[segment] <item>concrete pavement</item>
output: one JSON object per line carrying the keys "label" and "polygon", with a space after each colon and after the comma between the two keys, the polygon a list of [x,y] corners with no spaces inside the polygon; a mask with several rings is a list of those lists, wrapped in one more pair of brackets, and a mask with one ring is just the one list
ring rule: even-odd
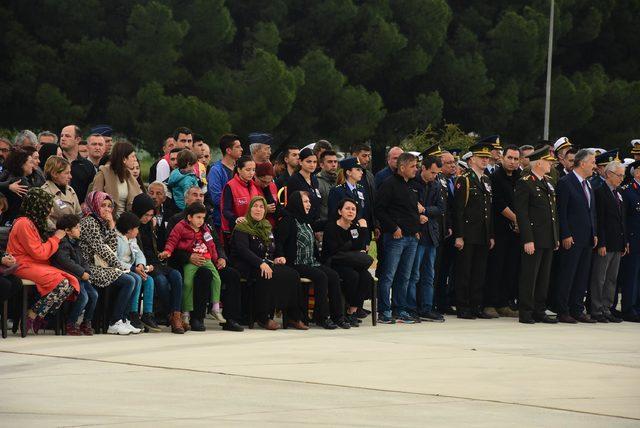
{"label": "concrete pavement", "polygon": [[182,336],[163,333],[129,336],[57,337],[50,334],[0,340],[0,426],[175,426],[196,425],[247,426],[266,425],[289,426],[494,426],[499,423],[522,426],[640,426],[640,325],[631,323],[586,325],[520,325],[513,319],[467,321],[449,317],[446,322],[371,327],[368,319],[359,329],[328,331],[315,328],[306,332],[287,330],[271,332],[258,329],[241,333],[222,332],[210,321],[206,333],[190,332]]}

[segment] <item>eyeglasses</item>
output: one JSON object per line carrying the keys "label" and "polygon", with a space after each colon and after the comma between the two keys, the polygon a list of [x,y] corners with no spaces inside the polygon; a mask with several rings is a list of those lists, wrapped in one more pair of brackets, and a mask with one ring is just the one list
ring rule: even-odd
{"label": "eyeglasses", "polygon": [[624,178],[624,174],[619,174],[612,171],[609,171],[608,173],[613,175],[621,179]]}

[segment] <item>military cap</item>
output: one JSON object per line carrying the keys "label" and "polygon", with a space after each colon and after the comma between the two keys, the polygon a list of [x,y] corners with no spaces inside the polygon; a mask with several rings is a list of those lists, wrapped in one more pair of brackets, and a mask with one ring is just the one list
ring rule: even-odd
{"label": "military cap", "polygon": [[557,159],[550,153],[551,147],[549,146],[545,146],[538,149],[531,153],[527,156],[523,156],[531,161],[544,160],[550,161],[554,161]]}
{"label": "military cap", "polygon": [[108,137],[112,136],[113,130],[109,125],[101,124],[103,125],[97,125],[92,128],[91,127],[90,133],[91,135],[95,134]]}
{"label": "military cap", "polygon": [[353,168],[358,168],[362,169],[362,167],[359,163],[357,158],[355,157],[349,157],[351,158],[346,158],[340,161],[339,163],[340,167],[344,170],[349,170]]}
{"label": "military cap", "polygon": [[458,159],[460,156],[462,152],[462,149],[460,148],[450,148],[452,149],[448,149],[449,153],[454,156],[455,159]]}
{"label": "military cap", "polygon": [[532,145],[527,144],[519,147],[520,152],[521,151],[528,150],[535,150],[535,147]]}
{"label": "military cap", "polygon": [[260,144],[271,145],[273,142],[273,136],[267,133],[257,132],[253,132],[248,135],[248,142],[250,145],[253,144]]}
{"label": "military cap", "polygon": [[572,144],[567,137],[561,137],[554,143],[553,148],[554,152],[557,153],[561,150],[573,146]]}
{"label": "military cap", "polygon": [[492,157],[491,150],[495,149],[494,145],[488,142],[479,142],[469,148],[470,151],[474,157],[488,157],[488,158]]}
{"label": "military cap", "polygon": [[476,144],[476,145],[482,143],[487,143],[492,146],[491,149],[494,150],[502,150],[503,148],[501,145],[499,135],[493,135],[480,139]]}
{"label": "military cap", "polygon": [[592,151],[595,156],[598,156],[606,152],[606,150],[602,148],[593,147],[586,149]]}
{"label": "military cap", "polygon": [[631,142],[632,149],[631,150],[631,154],[640,154],[640,139],[632,139]]}
{"label": "military cap", "polygon": [[630,173],[633,174],[635,169],[639,167],[640,167],[640,160],[636,161],[635,161],[629,164],[627,168],[628,168]]}
{"label": "military cap", "polygon": [[596,164],[599,166],[604,166],[611,162],[615,161],[619,161],[618,154],[619,150],[618,149],[614,149],[609,151],[599,154],[601,155],[596,156]]}
{"label": "military cap", "polygon": [[435,144],[429,147],[421,153],[420,154],[420,158],[424,158],[428,156],[440,156],[442,155],[442,151],[439,144]]}
{"label": "military cap", "polygon": [[473,153],[471,151],[467,151],[461,158],[461,161],[466,161],[473,156]]}

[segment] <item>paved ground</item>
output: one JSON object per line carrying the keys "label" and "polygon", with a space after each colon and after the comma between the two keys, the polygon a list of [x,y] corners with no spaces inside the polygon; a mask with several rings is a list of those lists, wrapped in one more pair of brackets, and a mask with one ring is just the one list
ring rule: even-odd
{"label": "paved ground", "polygon": [[309,332],[252,330],[244,333],[226,333],[212,327],[205,333],[190,332],[183,336],[162,333],[133,336],[56,337],[51,335],[0,340],[0,426],[88,426],[113,425],[143,427],[196,425],[241,426],[526,426],[599,427],[640,426],[640,324],[623,323],[618,325],[546,325],[524,326],[511,319],[466,321],[449,318],[445,324],[400,325],[371,327],[367,321],[360,329],[330,332],[313,328]]}

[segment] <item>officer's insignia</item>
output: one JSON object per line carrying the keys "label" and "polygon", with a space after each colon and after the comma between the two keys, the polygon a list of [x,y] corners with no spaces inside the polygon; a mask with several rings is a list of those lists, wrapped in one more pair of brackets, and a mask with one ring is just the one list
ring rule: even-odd
{"label": "officer's insignia", "polygon": [[441,185],[445,187],[447,186],[447,183],[445,179],[443,178],[441,178],[440,181]]}
{"label": "officer's insignia", "polygon": [[548,186],[551,191],[554,191],[554,187],[550,184],[552,183],[547,183]]}
{"label": "officer's insignia", "polygon": [[456,189],[457,189],[461,188],[461,184],[460,183],[456,183]]}
{"label": "officer's insignia", "polygon": [[484,183],[485,189],[489,192],[491,192],[492,189],[490,184],[486,182]]}

